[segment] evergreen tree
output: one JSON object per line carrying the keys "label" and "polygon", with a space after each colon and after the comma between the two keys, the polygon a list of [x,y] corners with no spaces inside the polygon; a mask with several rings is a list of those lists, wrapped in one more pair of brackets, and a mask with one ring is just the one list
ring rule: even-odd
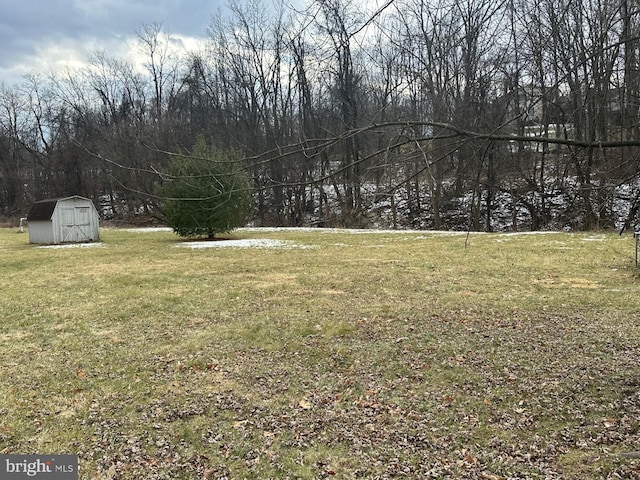
{"label": "evergreen tree", "polygon": [[198,237],[205,236],[211,239],[216,234],[230,231],[245,224],[252,209],[252,199],[248,180],[240,168],[240,158],[234,153],[213,149],[199,139],[191,155],[181,155],[174,160],[160,190],[162,201],[162,209],[168,224],[178,235],[185,237]]}

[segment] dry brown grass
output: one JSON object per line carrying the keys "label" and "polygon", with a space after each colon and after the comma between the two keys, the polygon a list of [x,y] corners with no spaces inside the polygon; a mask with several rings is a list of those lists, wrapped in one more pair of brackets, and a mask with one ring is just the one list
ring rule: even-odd
{"label": "dry brown grass", "polygon": [[344,231],[238,231],[235,236],[287,240],[289,248],[267,249],[217,248],[189,249],[168,232],[139,233],[122,230],[102,230],[103,246],[79,249],[41,249],[27,244],[27,237],[0,229],[0,412],[0,450],[5,453],[79,453],[82,479],[305,478],[388,478],[403,475],[413,478],[596,478],[639,476],[639,459],[627,453],[639,450],[640,386],[640,327],[638,286],[630,238],[607,234],[471,235],[466,250],[464,236],[423,233],[351,233]]}

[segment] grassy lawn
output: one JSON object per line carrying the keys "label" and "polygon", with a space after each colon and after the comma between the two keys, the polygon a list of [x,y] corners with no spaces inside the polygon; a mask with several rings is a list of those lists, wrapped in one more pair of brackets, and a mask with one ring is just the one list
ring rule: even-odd
{"label": "grassy lawn", "polygon": [[100,245],[81,248],[37,248],[14,229],[0,229],[0,453],[78,453],[81,479],[348,478],[524,478],[529,479],[640,478],[640,282],[633,264],[633,238],[610,233],[512,235],[471,234],[465,247],[465,235],[422,232],[277,231],[239,230],[232,238],[280,241],[278,248],[191,248],[172,233],[102,229]]}

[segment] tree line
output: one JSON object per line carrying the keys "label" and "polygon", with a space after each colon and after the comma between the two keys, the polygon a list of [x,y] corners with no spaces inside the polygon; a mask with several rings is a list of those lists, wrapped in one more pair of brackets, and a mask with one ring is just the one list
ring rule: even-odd
{"label": "tree line", "polygon": [[145,24],[136,33],[139,64],[96,51],[84,67],[53,74],[35,73],[0,89],[0,215],[21,216],[35,199],[78,194],[93,198],[105,218],[124,218],[136,215],[162,217],[161,196],[163,179],[173,158],[188,155],[200,139],[216,150],[238,152],[255,201],[254,224],[262,225],[404,226],[476,230],[565,228],[586,229],[631,226],[640,207],[639,161],[640,131],[640,5],[624,0],[387,0],[376,3],[348,0],[311,0],[302,8],[253,0],[243,3],[233,0],[212,18],[201,50],[177,49],[178,41],[158,23]]}

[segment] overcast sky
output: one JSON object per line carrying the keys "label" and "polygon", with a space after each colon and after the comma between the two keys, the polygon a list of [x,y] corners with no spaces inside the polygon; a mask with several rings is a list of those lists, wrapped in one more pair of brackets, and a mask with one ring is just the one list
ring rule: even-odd
{"label": "overcast sky", "polygon": [[204,38],[212,16],[226,4],[226,0],[0,0],[0,85],[11,86],[19,82],[24,74],[34,72],[46,72],[66,64],[74,65],[86,61],[91,54],[102,49],[109,55],[124,58],[132,47],[136,32],[143,24],[160,23],[165,30],[188,43],[190,39]]}

